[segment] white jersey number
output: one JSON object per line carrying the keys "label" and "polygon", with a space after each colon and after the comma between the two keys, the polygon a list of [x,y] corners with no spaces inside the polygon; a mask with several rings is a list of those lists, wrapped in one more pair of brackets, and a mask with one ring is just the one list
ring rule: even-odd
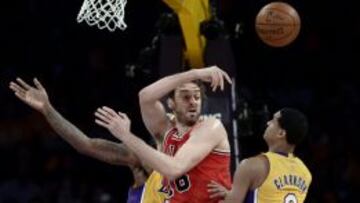
{"label": "white jersey number", "polygon": [[296,194],[290,193],[289,193],[285,196],[284,201],[284,203],[298,203],[297,199],[295,195]]}

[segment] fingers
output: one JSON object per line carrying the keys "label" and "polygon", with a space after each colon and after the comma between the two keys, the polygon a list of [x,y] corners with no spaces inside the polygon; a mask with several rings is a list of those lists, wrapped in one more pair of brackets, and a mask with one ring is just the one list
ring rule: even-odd
{"label": "fingers", "polygon": [[43,90],[45,89],[42,85],[38,80],[37,78],[34,78],[33,81],[35,85],[38,89]]}
{"label": "fingers", "polygon": [[121,112],[118,112],[119,116],[126,120],[130,120],[126,114]]}
{"label": "fingers", "polygon": [[14,91],[14,92],[19,94],[21,96],[25,96],[26,92],[27,91],[16,83],[14,82],[10,82],[9,87],[10,89]]}
{"label": "fingers", "polygon": [[224,71],[222,71],[222,74],[225,78],[229,84],[232,84],[232,81],[229,75]]}
{"label": "fingers", "polygon": [[215,181],[211,180],[212,181],[208,184],[207,184],[209,196],[212,200],[212,198],[225,197],[226,195],[226,189],[220,184]]}
{"label": "fingers", "polygon": [[15,92],[15,96],[24,102],[27,102],[25,98],[25,95],[21,94],[17,92]]}
{"label": "fingers", "polygon": [[221,185],[219,183],[213,180],[211,180],[209,184],[210,185]]}
{"label": "fingers", "polygon": [[130,131],[130,121],[126,114],[119,112],[117,113],[112,109],[108,107],[104,106],[102,107],[97,109],[94,114],[96,118],[95,119],[95,123],[103,127],[108,129],[112,134],[116,136],[117,135],[122,136],[118,134],[126,134],[127,131]]}
{"label": "fingers", "polygon": [[99,119],[107,123],[108,123],[112,120],[111,119],[102,113],[101,112],[100,110],[102,109],[98,109],[95,113],[95,116]]}
{"label": "fingers", "polygon": [[212,190],[217,191],[223,191],[224,189],[221,185],[215,182],[214,183],[210,183],[207,185],[208,189],[209,190],[214,191]]}
{"label": "fingers", "polygon": [[208,191],[209,193],[213,193],[221,191],[219,188],[215,187],[208,187]]}
{"label": "fingers", "polygon": [[111,119],[109,118],[114,117],[114,115],[110,112],[108,111],[110,110],[105,110],[105,108],[103,107],[99,108],[98,107],[97,111],[99,114],[107,118],[107,119]]}
{"label": "fingers", "polygon": [[213,71],[212,78],[212,91],[216,91],[218,86],[219,86],[220,81],[221,77],[220,79],[218,72],[216,70],[214,73]]}
{"label": "fingers", "polygon": [[225,85],[224,79],[224,77],[226,81],[230,84],[232,84],[232,81],[229,75],[224,71],[219,68],[216,69],[218,69],[217,73],[218,73],[219,80],[219,84],[222,91],[223,90]]}
{"label": "fingers", "polygon": [[220,89],[223,91],[224,89],[224,80],[223,76],[221,72],[217,72],[219,80]]}
{"label": "fingers", "polygon": [[217,188],[220,186],[218,184],[214,183],[210,183],[206,186],[210,189],[211,188]]}
{"label": "fingers", "polygon": [[32,87],[25,82],[20,78],[16,78],[16,81],[24,88],[22,89],[28,90],[32,88]]}
{"label": "fingers", "polygon": [[107,124],[104,122],[98,119],[95,119],[95,123],[105,128],[108,128],[109,127],[108,124]]}
{"label": "fingers", "polygon": [[221,198],[225,197],[225,193],[221,191],[218,191],[218,192],[210,194],[209,197],[211,199],[217,198],[221,197]]}
{"label": "fingers", "polygon": [[219,68],[220,67],[215,66],[211,67],[211,83],[212,91],[216,91],[219,86],[221,90],[224,90],[225,83],[224,80],[225,80],[230,84],[232,84],[232,81],[228,74],[224,71]]}
{"label": "fingers", "polygon": [[214,198],[221,197],[225,197],[226,193],[226,191],[222,188],[214,184],[214,185],[210,187],[210,184],[208,184],[208,190],[207,190],[209,194],[209,196],[211,199]]}
{"label": "fingers", "polygon": [[97,109],[96,113],[95,111],[95,116],[103,121],[108,123],[112,121],[111,120],[115,118],[119,118],[120,116],[120,119],[129,120],[129,119],[125,113],[119,112],[118,113],[118,114],[112,109],[106,106],[104,106],[102,107]]}
{"label": "fingers", "polygon": [[214,72],[211,72],[211,82],[210,86],[212,87],[212,91],[214,91],[214,87],[216,87],[216,76]]}
{"label": "fingers", "polygon": [[102,109],[110,115],[114,117],[115,116],[117,116],[117,113],[112,109],[106,106],[103,106]]}

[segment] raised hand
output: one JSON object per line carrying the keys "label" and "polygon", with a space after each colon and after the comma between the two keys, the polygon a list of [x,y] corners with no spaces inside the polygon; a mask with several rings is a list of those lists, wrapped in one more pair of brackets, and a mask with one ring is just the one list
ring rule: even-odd
{"label": "raised hand", "polygon": [[212,182],[207,185],[208,189],[209,196],[211,199],[221,197],[221,198],[225,198],[228,192],[228,190],[222,185],[214,181],[210,181]]}
{"label": "raised hand", "polygon": [[46,107],[49,106],[49,101],[47,93],[45,89],[37,79],[35,77],[33,80],[35,87],[31,86],[25,82],[20,78],[16,78],[16,82],[11,81],[9,85],[9,87],[15,94],[18,98],[28,105],[36,110],[41,112],[44,113]]}
{"label": "raised hand", "polygon": [[216,66],[211,66],[211,67],[199,69],[197,70],[198,72],[198,76],[200,80],[211,83],[212,90],[215,91],[220,85],[220,89],[223,90],[224,88],[224,77],[229,84],[233,84],[232,83],[231,79],[227,73],[218,67]]}
{"label": "raised hand", "polygon": [[114,136],[121,140],[123,135],[130,132],[130,128],[131,122],[129,118],[128,118],[126,114],[120,112],[116,112],[112,109],[108,107],[105,106],[101,108],[98,108],[95,114],[96,117],[95,122],[99,125],[103,127],[108,129]]}

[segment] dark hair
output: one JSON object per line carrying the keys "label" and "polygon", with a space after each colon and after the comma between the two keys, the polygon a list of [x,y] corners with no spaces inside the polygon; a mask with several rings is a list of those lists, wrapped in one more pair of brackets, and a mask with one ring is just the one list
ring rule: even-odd
{"label": "dark hair", "polygon": [[[203,100],[206,98],[205,89],[206,89],[202,81],[200,80],[195,80],[190,82],[193,83],[197,85],[200,89],[201,97]],[[176,87],[175,89],[171,91],[168,95],[168,98],[170,98],[174,99],[175,95],[175,93]]]}
{"label": "dark hair", "polygon": [[280,127],[286,131],[286,138],[288,143],[291,144],[297,145],[303,140],[307,133],[308,129],[308,122],[306,116],[301,112],[295,109],[289,108],[284,108],[280,110],[280,117],[278,120]]}

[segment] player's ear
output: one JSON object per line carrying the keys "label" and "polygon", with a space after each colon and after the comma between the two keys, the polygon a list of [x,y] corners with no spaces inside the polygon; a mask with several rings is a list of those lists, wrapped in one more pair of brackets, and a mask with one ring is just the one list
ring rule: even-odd
{"label": "player's ear", "polygon": [[284,129],[280,129],[279,136],[283,138],[287,137],[286,136],[286,131]]}
{"label": "player's ear", "polygon": [[167,104],[169,109],[174,110],[174,102],[172,98],[168,98],[167,100]]}

